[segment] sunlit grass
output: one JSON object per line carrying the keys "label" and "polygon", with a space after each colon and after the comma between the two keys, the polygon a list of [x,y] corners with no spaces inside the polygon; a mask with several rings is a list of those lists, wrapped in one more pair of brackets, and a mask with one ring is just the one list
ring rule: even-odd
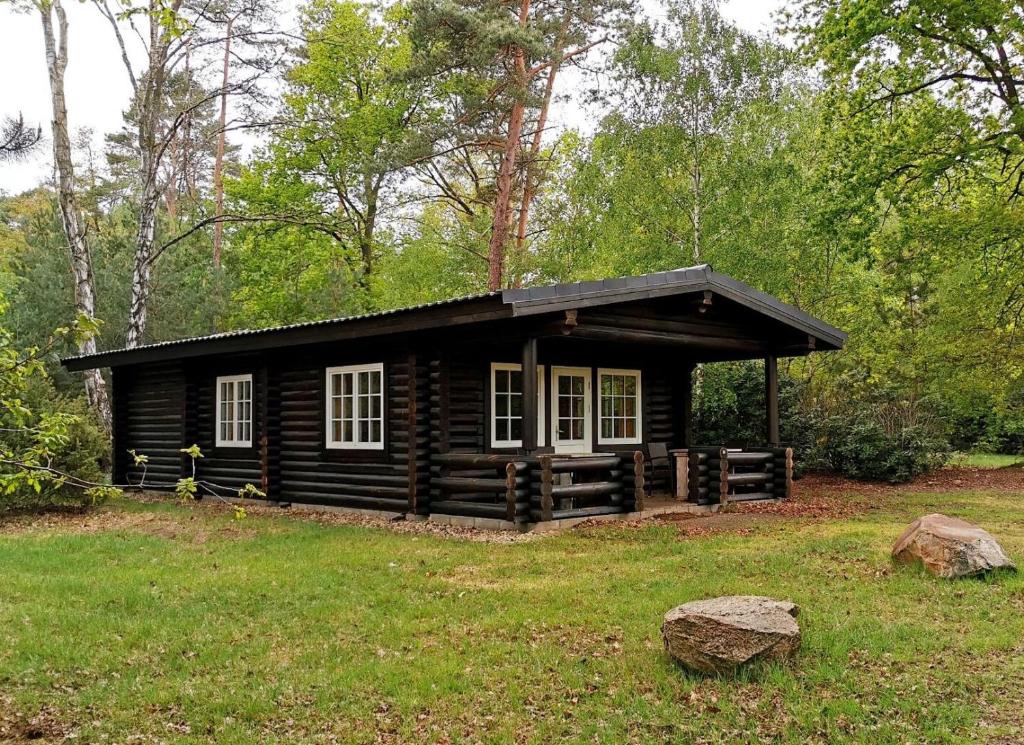
{"label": "sunlit grass", "polygon": [[1017,465],[1024,465],[1024,455],[1011,455],[987,453],[956,453],[951,459],[950,464],[955,466],[979,468],[1000,468]]}
{"label": "sunlit grass", "polygon": [[[908,519],[923,512],[944,511],[978,522],[993,532],[1012,556],[1024,558],[1024,495],[956,493],[911,496],[859,517],[837,521],[766,521],[752,534],[681,539],[672,526],[591,528],[523,543],[493,544],[258,516],[234,523],[227,514],[167,505],[123,505],[115,510],[143,517],[89,533],[67,528],[0,535],[0,705],[9,707],[15,726],[46,710],[59,725],[53,739],[74,733],[80,742],[129,740],[205,742],[575,742],[972,742],[1016,733],[1024,675],[1024,577],[1009,574],[983,581],[948,582],[889,564],[888,549]],[[676,604],[704,596],[750,592],[792,599],[802,607],[803,650],[793,666],[755,669],[735,679],[705,679],[682,672],[663,654],[659,629],[663,613]]]}

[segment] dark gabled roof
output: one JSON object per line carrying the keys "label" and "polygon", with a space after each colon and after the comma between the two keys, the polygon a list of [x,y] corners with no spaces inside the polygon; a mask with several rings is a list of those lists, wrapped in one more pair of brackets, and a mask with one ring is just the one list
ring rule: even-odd
{"label": "dark gabled roof", "polygon": [[64,358],[62,362],[70,371],[216,353],[238,352],[393,333],[418,331],[454,325],[534,315],[564,310],[709,291],[821,340],[825,349],[841,349],[846,339],[845,333],[782,301],[723,274],[715,272],[707,264],[693,267],[635,276],[489,292],[380,312],[258,329],[238,330]]}

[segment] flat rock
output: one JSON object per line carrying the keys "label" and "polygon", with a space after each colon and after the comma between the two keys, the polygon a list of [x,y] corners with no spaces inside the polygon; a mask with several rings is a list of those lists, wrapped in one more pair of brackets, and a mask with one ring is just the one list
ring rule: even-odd
{"label": "flat rock", "polygon": [[995,539],[985,530],[964,520],[940,514],[930,514],[919,518],[909,525],[893,545],[892,556],[897,561],[909,564],[921,563],[929,572],[944,578],[957,578],[981,575],[996,569],[1006,569],[1015,570],[1015,566]]}
{"label": "flat rock", "polygon": [[795,619],[799,609],[794,603],[761,596],[725,596],[686,603],[675,608],[665,615],[662,632],[665,645],[669,654],[686,667],[709,674],[728,673],[747,663],[757,660],[786,660],[794,654],[800,645],[800,629]]}

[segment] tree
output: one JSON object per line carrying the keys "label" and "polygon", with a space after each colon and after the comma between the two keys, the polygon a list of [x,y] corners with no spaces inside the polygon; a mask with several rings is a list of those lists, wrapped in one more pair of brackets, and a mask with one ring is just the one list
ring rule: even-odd
{"label": "tree", "polygon": [[12,160],[26,156],[41,139],[41,127],[33,128],[25,124],[23,117],[19,114],[17,118],[11,117],[4,117],[0,124],[0,160]]}
{"label": "tree", "polygon": [[[169,88],[179,67],[192,69],[200,51],[219,47],[226,42],[213,28],[218,28],[225,14],[217,4],[187,3],[183,0],[148,0],[140,7],[127,6],[121,14],[113,12],[105,0],[93,0],[96,6],[110,24],[133,89],[134,132],[138,163],[133,192],[137,224],[131,282],[131,297],[125,343],[129,348],[142,344],[146,330],[153,265],[163,252],[193,233],[224,219],[220,213],[201,218],[161,244],[157,244],[158,211],[163,193],[160,187],[160,171],[196,110],[220,98],[228,92],[236,94],[255,94],[257,80],[274,62],[264,54],[251,57],[245,63],[256,71],[244,79],[211,89],[198,88],[183,100],[178,108],[167,110]],[[122,31],[122,19],[126,19],[132,30],[137,32],[134,20],[143,18],[144,33],[138,34],[145,50],[145,63],[137,72],[129,55]],[[226,30],[236,39],[255,39],[260,34],[245,24]],[[239,11],[255,19],[261,17],[264,6],[254,1]]]}
{"label": "tree", "polygon": [[[76,310],[89,324],[97,324],[95,284],[86,230],[77,204],[74,168],[72,160],[64,86],[64,76],[68,61],[68,24],[65,11],[60,0],[38,0],[37,7],[42,23],[53,114],[52,125],[54,163],[57,176],[58,194],[62,222],[70,251]],[[105,382],[99,370],[83,372],[88,402],[106,428],[110,427],[111,412]],[[97,350],[94,333],[79,337],[78,350],[80,354],[91,354]]]}
{"label": "tree", "polygon": [[1024,105],[1020,99],[1024,76],[1024,18],[1018,5],[997,0],[951,3],[946,0],[875,0],[853,3],[830,0],[806,0],[797,4],[787,15],[790,29],[799,35],[805,52],[824,63],[827,79],[856,95],[854,113],[866,112],[875,117],[898,106],[912,106],[922,92],[932,93],[946,108],[962,115],[952,120],[957,128],[944,133],[937,141],[892,142],[887,145],[901,150],[905,160],[899,177],[938,180],[975,163],[988,170],[992,158],[997,162],[998,175],[1007,185],[1011,196],[1019,197],[1024,187]]}
{"label": "tree", "polygon": [[[533,112],[535,146],[530,144],[527,164],[535,163],[557,73],[563,65],[581,59],[589,50],[610,39],[615,27],[628,15],[632,4],[627,0],[577,0],[554,5],[523,0],[512,4],[488,0],[457,2],[453,0],[416,0],[413,5],[412,35],[417,55],[417,66],[422,77],[443,79],[452,104],[444,123],[446,133],[434,155],[446,154],[466,148],[487,148],[498,154],[488,250],[488,287],[494,291],[504,283],[506,245],[514,215],[513,196],[529,112]],[[532,167],[524,183],[520,220],[524,222],[537,187],[536,172]]]}
{"label": "tree", "polygon": [[[284,76],[288,87],[268,146],[230,187],[239,212],[260,219],[238,231],[238,239],[243,251],[231,261],[236,268],[266,280],[275,267],[288,268],[274,283],[295,284],[295,262],[303,263],[302,278],[332,285],[321,289],[321,299],[335,303],[334,310],[367,308],[383,222],[403,208],[407,199],[400,186],[402,172],[417,155],[419,122],[428,114],[428,90],[408,75],[410,47],[405,31],[407,11],[398,5],[377,16],[361,3],[335,0],[313,0],[302,11],[302,30],[306,41],[295,50],[296,60]],[[268,260],[287,244],[290,248],[269,266],[252,267],[248,258]],[[302,244],[306,235],[306,257],[286,255]],[[310,308],[324,309],[322,303],[310,297]]]}

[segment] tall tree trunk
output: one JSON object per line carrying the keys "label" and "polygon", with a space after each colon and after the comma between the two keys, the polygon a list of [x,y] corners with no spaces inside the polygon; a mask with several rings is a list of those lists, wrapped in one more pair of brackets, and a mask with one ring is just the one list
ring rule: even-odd
{"label": "tall tree trunk", "polygon": [[233,17],[227,20],[223,64],[219,127],[213,179],[215,196],[215,217],[213,241],[213,261],[214,267],[219,269],[221,265],[223,226],[221,219],[223,215],[223,176],[222,172],[225,148],[227,101],[227,91],[229,79],[230,55],[232,27],[235,19]]}
{"label": "tall tree trunk", "polygon": [[[525,113],[525,105],[523,101],[529,81],[526,69],[525,52],[517,45],[514,54],[514,67],[517,87],[516,98],[510,113],[507,136],[501,160],[497,182],[497,189],[488,254],[488,287],[492,292],[501,288],[503,275],[505,246],[509,229],[511,210],[510,206],[513,176],[516,164]],[[519,22],[521,28],[527,25],[531,0],[521,0]]]}
{"label": "tall tree trunk", "polygon": [[539,178],[536,171],[536,164],[540,151],[555,81],[560,64],[557,60],[561,58],[564,51],[559,44],[555,58],[549,68],[543,97],[525,168],[522,198],[519,209],[515,251],[521,265],[525,263],[526,235],[530,209],[539,184]]}
{"label": "tall tree trunk", "polygon": [[[95,285],[85,228],[77,207],[74,186],[74,172],[68,126],[64,87],[64,75],[67,63],[67,44],[68,22],[60,0],[52,0],[49,4],[40,5],[53,114],[52,121],[54,159],[58,185],[58,198],[63,226],[69,247],[74,282],[76,312],[95,322]],[[84,381],[88,403],[109,432],[111,422],[111,411],[104,379],[98,369],[84,372]],[[93,354],[97,349],[95,338],[91,335],[78,343],[79,354]],[[59,29],[59,40],[55,38],[51,11],[56,15]]]}
{"label": "tall tree trunk", "polygon": [[[166,81],[168,48],[172,33],[160,22],[160,14],[167,8],[157,0],[149,0],[150,21],[148,68],[142,80],[141,96],[137,95],[138,109],[137,141],[140,155],[138,217],[126,343],[126,347],[133,348],[143,343],[147,321],[157,213],[160,197],[158,172],[165,148],[159,130]],[[168,10],[176,14],[181,4],[180,0],[175,0]]]}

